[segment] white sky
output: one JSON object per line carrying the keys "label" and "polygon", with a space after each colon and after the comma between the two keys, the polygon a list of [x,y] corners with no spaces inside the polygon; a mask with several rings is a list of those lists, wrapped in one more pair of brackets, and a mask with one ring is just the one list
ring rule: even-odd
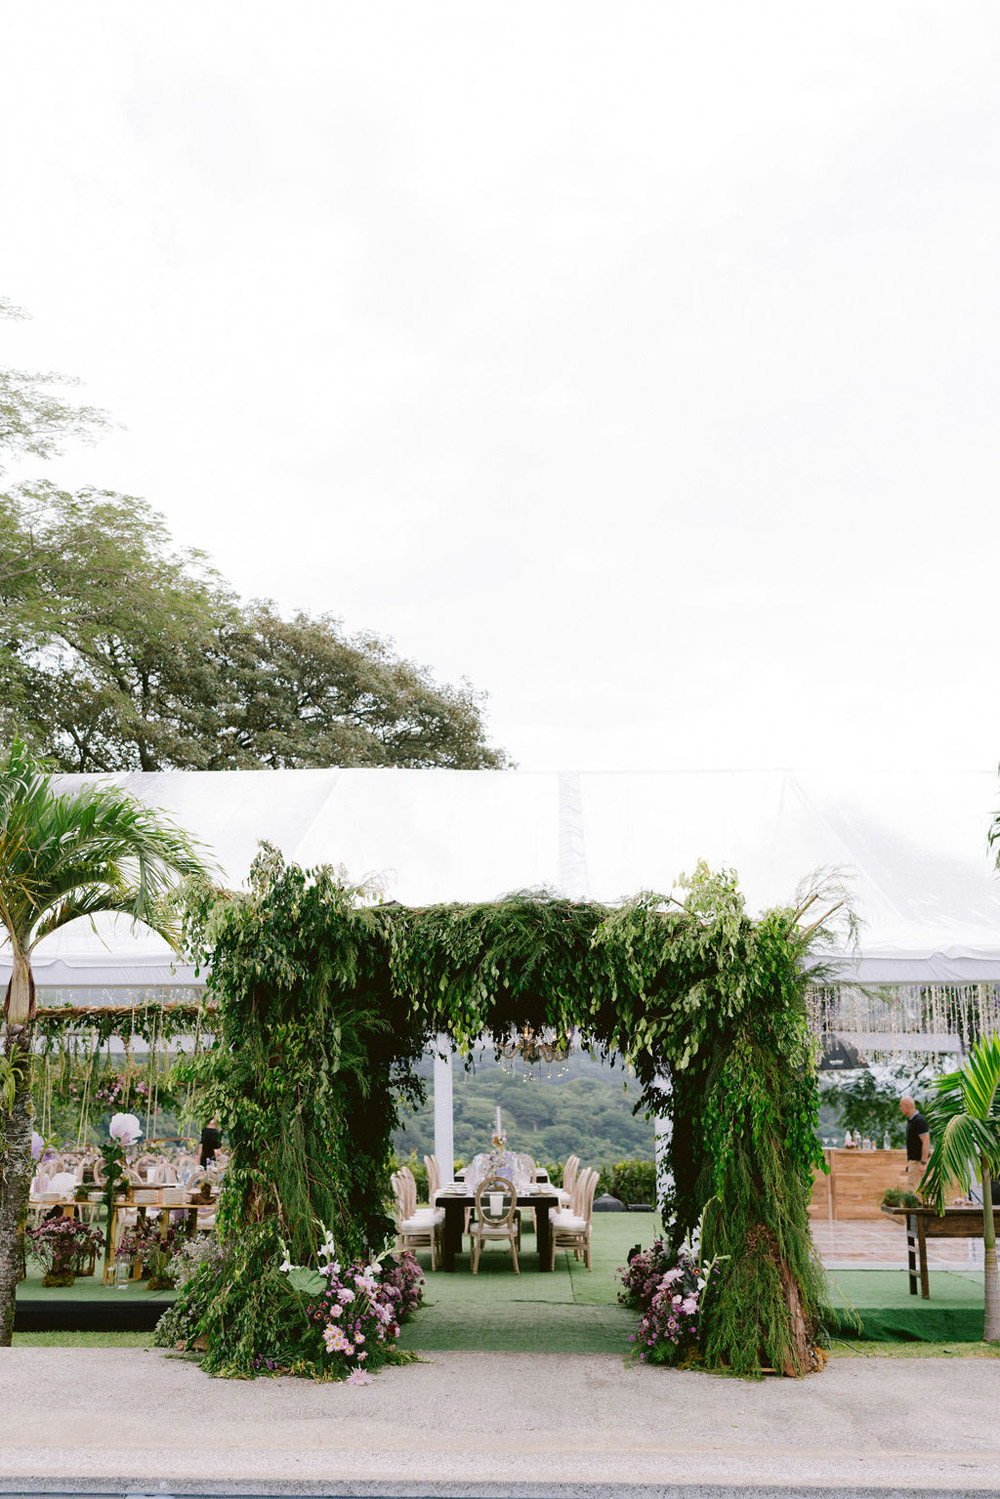
{"label": "white sky", "polygon": [[142,494],[165,513],[179,543],[204,547],[237,588],[392,636],[400,653],[490,691],[490,731],[526,769],[891,765],[993,768],[1000,756],[996,607],[1000,528],[996,431],[1000,337],[1000,7],[985,3],[753,3],[378,1],[291,3],[0,3],[1,293],[34,313],[30,324],[0,323],[1,362],[79,374],[82,398],[107,408],[124,429],[44,468],[51,479]]}

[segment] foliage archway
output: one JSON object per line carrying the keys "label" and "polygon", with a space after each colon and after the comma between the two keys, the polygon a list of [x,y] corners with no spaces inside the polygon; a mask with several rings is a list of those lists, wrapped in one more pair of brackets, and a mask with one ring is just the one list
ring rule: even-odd
{"label": "foliage archway", "polygon": [[414,909],[376,904],[327,868],[303,872],[266,848],[254,867],[249,893],[195,896],[187,918],[190,946],[209,966],[208,993],[218,1004],[219,1043],[212,1053],[189,1064],[205,1092],[205,1108],[221,1115],[233,1150],[219,1217],[229,1256],[223,1269],[206,1267],[181,1297],[167,1334],[202,1338],[210,1372],[249,1374],[281,1347],[296,1311],[282,1294],[281,1254],[312,1263],[327,1230],[345,1260],[380,1249],[391,1227],[384,1208],[391,1138],[399,1104],[419,1094],[414,1066],[433,1036],[444,1030],[464,1049],[486,1034],[500,1040],[524,1025],[579,1031],[587,1043],[628,1057],[643,1087],[643,1104],[659,1110],[663,1078],[669,1080],[673,1120],[669,1163],[674,1183],[661,1207],[677,1242],[696,1226],[707,1202],[714,1201],[710,1253],[727,1256],[704,1314],[706,1363],[749,1375],[767,1366],[793,1375],[808,1371],[824,1302],[824,1278],[810,1246],[807,1211],[813,1168],[823,1162],[815,1131],[817,1104],[814,1049],[807,1022],[803,958],[822,927],[800,924],[806,905],[748,917],[734,876],[698,871],[682,904],[647,894],[615,909],[528,892],[489,904]]}

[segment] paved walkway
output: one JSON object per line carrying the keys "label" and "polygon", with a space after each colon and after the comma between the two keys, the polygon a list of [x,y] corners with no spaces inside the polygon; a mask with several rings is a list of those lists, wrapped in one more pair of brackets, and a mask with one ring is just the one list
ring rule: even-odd
{"label": "paved walkway", "polygon": [[624,1495],[638,1487],[689,1496],[751,1490],[757,1493],[990,1492],[1000,1487],[1000,1360],[836,1360],[822,1373],[798,1382],[771,1378],[757,1383],[629,1365],[613,1356],[447,1352],[419,1365],[383,1371],[368,1388],[312,1384],[287,1378],[252,1382],[209,1381],[196,1365],[156,1350],[18,1348],[0,1351],[0,1491],[185,1492],[489,1495]]}
{"label": "paved walkway", "polygon": [[[812,1219],[810,1225],[813,1241],[827,1268],[901,1268],[907,1265],[907,1243],[905,1231],[899,1224],[883,1216],[879,1219],[852,1222]],[[983,1270],[983,1240],[952,1240],[931,1238],[926,1245],[929,1269]]]}

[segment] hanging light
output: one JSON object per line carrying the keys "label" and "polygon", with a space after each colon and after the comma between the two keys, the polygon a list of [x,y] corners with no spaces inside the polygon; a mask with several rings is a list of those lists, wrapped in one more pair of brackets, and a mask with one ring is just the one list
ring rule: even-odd
{"label": "hanging light", "polygon": [[562,1076],[568,1069],[567,1061],[572,1042],[568,1039],[560,1040],[555,1030],[540,1035],[528,1024],[519,1034],[515,1034],[509,1042],[497,1042],[501,1068],[506,1075],[515,1075],[520,1059],[522,1080],[538,1080],[543,1066],[547,1069],[546,1076],[551,1079],[553,1065],[557,1067],[556,1076]]}

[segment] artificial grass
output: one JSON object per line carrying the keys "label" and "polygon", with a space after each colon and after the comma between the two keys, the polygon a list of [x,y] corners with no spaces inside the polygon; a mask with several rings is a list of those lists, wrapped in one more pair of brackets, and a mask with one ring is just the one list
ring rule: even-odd
{"label": "artificial grass", "polygon": [[137,1300],[160,1303],[165,1307],[173,1302],[176,1293],[172,1291],[150,1292],[143,1281],[132,1281],[126,1287],[104,1286],[102,1282],[102,1263],[99,1259],[94,1276],[77,1276],[72,1287],[46,1288],[42,1283],[44,1271],[29,1261],[27,1277],[18,1284],[17,1295],[19,1301],[49,1301],[63,1303],[68,1301],[99,1302],[108,1305],[131,1303]]}
{"label": "artificial grass", "polygon": [[910,1295],[907,1270],[832,1271],[830,1279],[838,1321],[829,1329],[832,1335],[878,1342],[908,1340],[936,1344],[971,1343],[983,1340],[984,1294],[982,1272],[934,1271],[930,1278],[930,1300]]}
{"label": "artificial grass", "polygon": [[15,1331],[13,1337],[13,1347],[26,1347],[96,1348],[101,1347],[138,1348],[149,1348],[153,1346],[151,1333],[147,1332],[115,1331],[59,1331],[21,1332]]}
{"label": "artificial grass", "polygon": [[477,1276],[473,1277],[468,1253],[457,1256],[455,1272],[429,1272],[429,1255],[419,1255],[426,1276],[423,1308],[402,1329],[399,1346],[416,1351],[451,1350],[528,1352],[627,1353],[636,1324],[636,1314],[617,1302],[620,1285],[613,1272],[626,1261],[628,1249],[640,1241],[647,1246],[656,1235],[658,1222],[651,1214],[596,1214],[592,1227],[592,1272],[570,1252],[558,1251],[552,1273],[539,1273],[532,1232],[523,1232],[520,1275],[513,1274],[510,1252],[498,1244],[485,1247]]}

